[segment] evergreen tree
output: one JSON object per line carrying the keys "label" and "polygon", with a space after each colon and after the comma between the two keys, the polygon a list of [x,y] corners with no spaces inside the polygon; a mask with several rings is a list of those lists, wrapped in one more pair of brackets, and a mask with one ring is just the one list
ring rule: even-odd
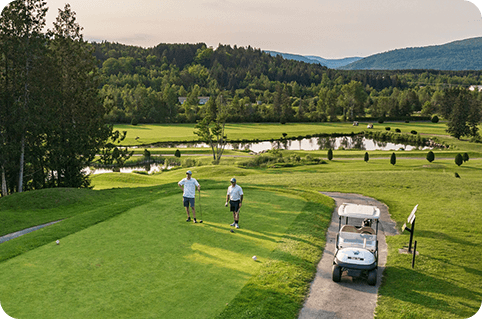
{"label": "evergreen tree", "polygon": [[463,161],[463,158],[461,154],[459,153],[458,153],[455,158],[455,164],[458,166],[462,165]]}
{"label": "evergreen tree", "polygon": [[393,152],[390,159],[390,163],[393,165],[397,164],[396,163],[396,154]]}
{"label": "evergreen tree", "polygon": [[448,119],[447,126],[447,132],[452,136],[458,139],[463,136],[466,136],[470,134],[470,129],[467,124],[468,114],[468,108],[471,102],[470,96],[467,90],[456,88],[447,90],[446,94],[445,94],[447,101],[453,101],[453,105],[452,110]]}
{"label": "evergreen tree", "polygon": [[328,160],[330,160],[330,162],[333,158],[333,150],[330,148],[328,151],[327,156]]}
{"label": "evergreen tree", "polygon": [[93,159],[110,135],[113,130],[104,124],[105,110],[98,95],[99,80],[98,71],[92,49],[89,44],[84,41],[81,33],[82,29],[76,21],[75,14],[67,3],[63,10],[59,9],[58,16],[54,24],[54,28],[51,32],[52,38],[50,45],[56,64],[56,85],[57,89],[56,96],[55,114],[57,118],[48,135],[47,142],[52,151],[48,155],[55,178],[55,186],[70,187],[84,187],[89,186],[89,180],[82,172],[83,167]]}
{"label": "evergreen tree", "polygon": [[9,3],[4,9],[0,17],[0,37],[1,53],[0,62],[2,87],[0,123],[0,132],[1,136],[0,147],[0,164],[2,172],[2,194],[6,195],[16,189],[19,193],[24,190],[24,177],[25,163],[31,156],[28,152],[31,146],[35,144],[31,139],[36,134],[40,134],[38,130],[41,126],[36,112],[43,98],[41,82],[36,77],[41,71],[46,72],[41,67],[43,59],[46,55],[45,40],[42,30],[44,28],[47,9],[45,1],[37,0],[17,0]]}

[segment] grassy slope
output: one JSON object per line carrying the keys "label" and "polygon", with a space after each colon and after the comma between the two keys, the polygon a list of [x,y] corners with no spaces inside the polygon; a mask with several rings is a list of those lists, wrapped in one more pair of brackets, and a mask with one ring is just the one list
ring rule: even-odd
{"label": "grassy slope", "polygon": [[[326,165],[270,170],[244,170],[232,166],[234,158],[223,161],[231,166],[193,167],[196,178],[211,179],[224,182],[232,176],[237,176],[242,185],[262,185],[267,187],[309,189],[331,191],[356,192],[379,199],[389,205],[392,216],[399,225],[403,223],[415,204],[420,204],[417,220],[416,238],[419,253],[415,270],[410,269],[410,256],[398,255],[398,249],[408,243],[408,234],[388,238],[389,250],[388,262],[383,284],[380,289],[378,306],[376,310],[378,318],[463,318],[470,317],[478,310],[482,296],[482,278],[478,258],[482,253],[481,223],[480,208],[482,204],[482,160],[471,160],[460,167],[455,166],[453,160],[444,160],[437,156],[435,162],[430,164],[417,155],[410,159],[399,159],[394,167],[385,159],[376,160],[374,155],[368,163],[343,157],[353,157],[353,152],[336,152],[334,160]],[[219,316],[227,318],[234,313],[241,313],[244,308],[247,312],[239,317],[250,318],[251,312],[258,313],[262,309],[272,309],[269,302],[264,305],[258,296],[277,296],[270,290],[257,289],[269,283],[274,284],[279,277],[270,277],[273,273],[265,275],[252,277],[239,294]],[[153,185],[178,181],[184,174],[183,169],[154,176],[111,174],[94,177],[94,184],[99,188],[140,186],[145,187],[138,195],[154,191]],[[479,145],[469,144],[445,137],[461,151],[472,150],[471,158],[481,152]],[[247,310],[246,301],[253,298],[260,301]],[[284,278],[284,267],[275,272]],[[458,172],[462,178],[454,179],[454,172]],[[133,194],[124,193],[118,198],[125,198]],[[273,255],[278,249],[284,251],[285,247],[274,248]],[[424,131],[413,124],[418,132]],[[26,235],[33,239],[37,235]],[[53,231],[51,241],[56,237]],[[282,293],[292,293],[287,289]]]}
{"label": "grassy slope", "polygon": [[[319,202],[325,197],[315,193],[279,192],[244,186],[250,196],[246,201],[241,222],[242,228],[233,234],[229,232],[230,213],[224,207],[225,183],[213,182],[203,179],[204,188],[202,202],[204,223],[196,225],[185,223],[178,186],[170,183],[155,187],[91,191],[90,201],[102,207],[93,214],[80,212],[82,205],[78,203],[77,212],[71,211],[71,217],[64,211],[62,216],[67,219],[58,224],[2,244],[0,271],[0,297],[4,310],[14,317],[31,318],[97,317],[108,318],[157,317],[188,318],[212,318],[221,312],[248,282],[258,290],[270,289],[268,294],[289,295],[291,300],[281,309],[275,299],[270,300],[272,307],[285,312],[297,313],[315,270],[324,242],[322,238],[331,213],[332,201]],[[288,271],[295,278],[284,278],[283,282],[271,287],[256,283],[264,277],[263,273],[279,270]],[[15,208],[19,220],[29,217],[35,206],[18,204]],[[122,213],[107,216],[102,211],[115,202],[124,208]],[[89,227],[67,228],[80,216]],[[7,252],[20,248],[31,250],[15,258]],[[52,203],[48,197],[40,196],[39,204]],[[109,193],[110,201],[104,204],[101,194]],[[251,255],[257,255],[259,262],[252,262]],[[58,237],[62,243],[58,246],[52,242]],[[59,215],[64,203],[57,206]],[[85,190],[69,190],[74,194]],[[51,218],[58,219],[53,213],[49,213]],[[66,232],[60,233],[60,226]]]}

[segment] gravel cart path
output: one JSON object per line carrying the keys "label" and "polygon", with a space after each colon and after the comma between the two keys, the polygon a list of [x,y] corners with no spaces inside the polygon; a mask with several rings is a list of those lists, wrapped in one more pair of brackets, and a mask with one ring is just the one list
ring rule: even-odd
{"label": "gravel cart path", "polygon": [[[374,311],[377,301],[377,296],[378,290],[385,267],[387,254],[387,248],[385,236],[398,234],[395,223],[390,218],[388,207],[384,204],[371,198],[356,194],[351,194],[332,192],[321,192],[325,195],[332,197],[336,203],[336,208],[332,215],[332,220],[329,228],[327,232],[326,245],[322,258],[317,267],[317,273],[314,280],[311,285],[310,292],[300,313],[299,319],[372,319],[374,315]],[[335,240],[338,229],[338,207],[344,203],[350,203],[377,206],[380,210],[381,214],[379,228],[379,253],[377,286],[369,286],[364,278],[354,278],[343,275],[339,283],[333,282],[331,277],[335,246]]]}
{"label": "gravel cart path", "polygon": [[62,221],[60,220],[56,221],[55,221],[41,225],[36,226],[19,231],[9,234],[0,237],[0,244],[9,240],[19,237],[23,235],[34,231],[44,227],[49,226],[56,223]]}

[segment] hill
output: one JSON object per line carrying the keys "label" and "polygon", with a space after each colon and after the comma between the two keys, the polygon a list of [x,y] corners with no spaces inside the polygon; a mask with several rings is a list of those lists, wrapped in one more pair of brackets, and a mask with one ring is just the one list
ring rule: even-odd
{"label": "hill", "polygon": [[326,59],[316,56],[306,56],[294,54],[284,53],[273,51],[263,51],[275,57],[279,55],[285,59],[299,61],[312,64],[320,64],[328,68],[333,69],[344,66],[359,60],[363,58],[359,57],[352,57],[340,59]]}
{"label": "hill", "polygon": [[482,70],[482,37],[478,37],[449,43],[442,45],[437,45],[424,47],[400,49],[373,55],[339,68],[346,70],[388,70],[421,69],[446,70],[452,71]]}

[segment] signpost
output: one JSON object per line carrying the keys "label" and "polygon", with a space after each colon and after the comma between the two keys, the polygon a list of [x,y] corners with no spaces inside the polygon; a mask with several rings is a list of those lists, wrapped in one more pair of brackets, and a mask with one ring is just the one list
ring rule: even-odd
{"label": "signpost", "polygon": [[411,250],[414,232],[414,229],[416,217],[415,213],[416,213],[418,206],[418,204],[417,204],[412,211],[407,220],[408,223],[411,224],[411,228],[408,228],[406,222],[402,227],[402,233],[404,230],[408,230],[410,233],[410,237],[408,251],[410,254]]}

